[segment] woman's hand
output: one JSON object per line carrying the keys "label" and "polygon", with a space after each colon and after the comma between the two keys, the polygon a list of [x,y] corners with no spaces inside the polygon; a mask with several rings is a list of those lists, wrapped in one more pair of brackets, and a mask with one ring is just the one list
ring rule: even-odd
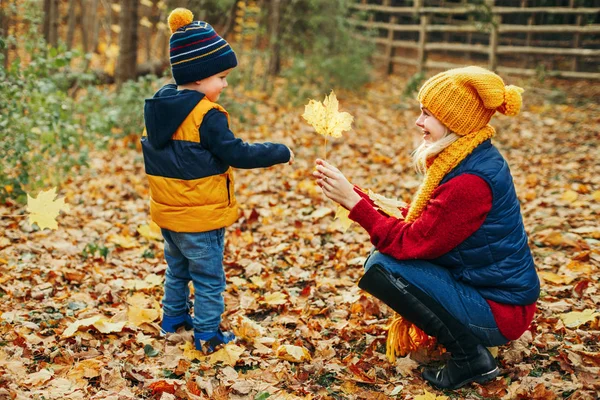
{"label": "woman's hand", "polygon": [[295,157],[293,151],[288,146],[288,149],[290,153],[290,158],[288,162],[289,165],[292,165],[294,163]]}
{"label": "woman's hand", "polygon": [[337,168],[321,159],[316,159],[316,170],[312,173],[317,179],[317,183],[322,189],[325,195],[332,200],[338,203],[350,211],[361,199],[360,195],[354,191],[354,187]]}

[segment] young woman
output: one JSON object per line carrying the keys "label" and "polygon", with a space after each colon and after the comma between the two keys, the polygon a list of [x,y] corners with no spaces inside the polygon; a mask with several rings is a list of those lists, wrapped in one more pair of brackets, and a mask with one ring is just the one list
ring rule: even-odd
{"label": "young woman", "polygon": [[418,95],[422,111],[415,124],[423,131],[423,142],[412,155],[416,168],[425,174],[424,180],[410,207],[403,211],[406,218],[400,219],[380,213],[366,195],[351,184],[337,168],[322,160],[317,160],[314,175],[326,196],[351,211],[349,217],[363,227],[369,234],[375,249],[365,264],[366,271],[359,283],[360,287],[383,301],[403,317],[437,340],[451,353],[451,357],[442,368],[424,368],[422,377],[438,388],[455,389],[474,381],[481,383],[495,378],[499,373],[495,360],[486,347],[501,345],[520,337],[532,322],[540,287],[508,164],[490,141],[495,132],[488,123],[496,111],[513,117],[520,112],[522,88],[506,86],[499,76],[483,68],[471,66],[449,70],[436,75],[425,82]]}

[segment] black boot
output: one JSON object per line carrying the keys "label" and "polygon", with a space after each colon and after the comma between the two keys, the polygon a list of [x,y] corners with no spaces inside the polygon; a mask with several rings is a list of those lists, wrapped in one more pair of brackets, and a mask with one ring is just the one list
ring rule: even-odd
{"label": "black boot", "polygon": [[456,389],[471,382],[483,383],[494,378],[499,374],[499,370],[493,357],[489,352],[471,332],[434,299],[401,277],[396,278],[388,271],[378,264],[374,264],[359,281],[359,287],[381,300],[402,316],[414,324],[429,335],[435,337],[451,354],[451,359],[442,367],[438,369],[426,368],[423,372],[423,377],[433,385],[443,389]]}

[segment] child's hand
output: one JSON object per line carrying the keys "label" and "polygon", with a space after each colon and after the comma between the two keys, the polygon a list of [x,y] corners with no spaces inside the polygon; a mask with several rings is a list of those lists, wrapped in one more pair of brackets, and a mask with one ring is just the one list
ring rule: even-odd
{"label": "child's hand", "polygon": [[313,174],[317,179],[317,183],[322,189],[325,195],[332,200],[338,203],[350,211],[361,199],[360,195],[354,191],[354,187],[345,177],[340,170],[323,160],[317,158],[316,163],[316,170]]}
{"label": "child's hand", "polygon": [[295,157],[293,152],[288,146],[288,149],[290,153],[290,158],[288,162],[289,165],[292,165],[294,161]]}

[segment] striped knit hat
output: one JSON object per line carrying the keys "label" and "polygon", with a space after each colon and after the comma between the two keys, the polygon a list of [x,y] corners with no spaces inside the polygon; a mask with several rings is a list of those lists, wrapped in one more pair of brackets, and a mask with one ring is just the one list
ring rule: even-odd
{"label": "striped knit hat", "polygon": [[475,66],[451,69],[436,75],[425,82],[418,94],[418,100],[439,120],[453,132],[462,136],[479,130],[486,126],[496,111],[511,116],[518,115],[522,101],[521,94],[524,89],[511,85],[505,86],[503,80],[496,74],[486,69]]}
{"label": "striped knit hat", "polygon": [[193,15],[190,10],[183,8],[175,8],[168,17],[169,26],[172,33],[170,40],[170,62],[172,69],[172,73],[176,83],[180,85],[195,81],[201,80],[237,66],[237,58],[227,41],[218,35],[211,25],[202,21],[193,21]]}

